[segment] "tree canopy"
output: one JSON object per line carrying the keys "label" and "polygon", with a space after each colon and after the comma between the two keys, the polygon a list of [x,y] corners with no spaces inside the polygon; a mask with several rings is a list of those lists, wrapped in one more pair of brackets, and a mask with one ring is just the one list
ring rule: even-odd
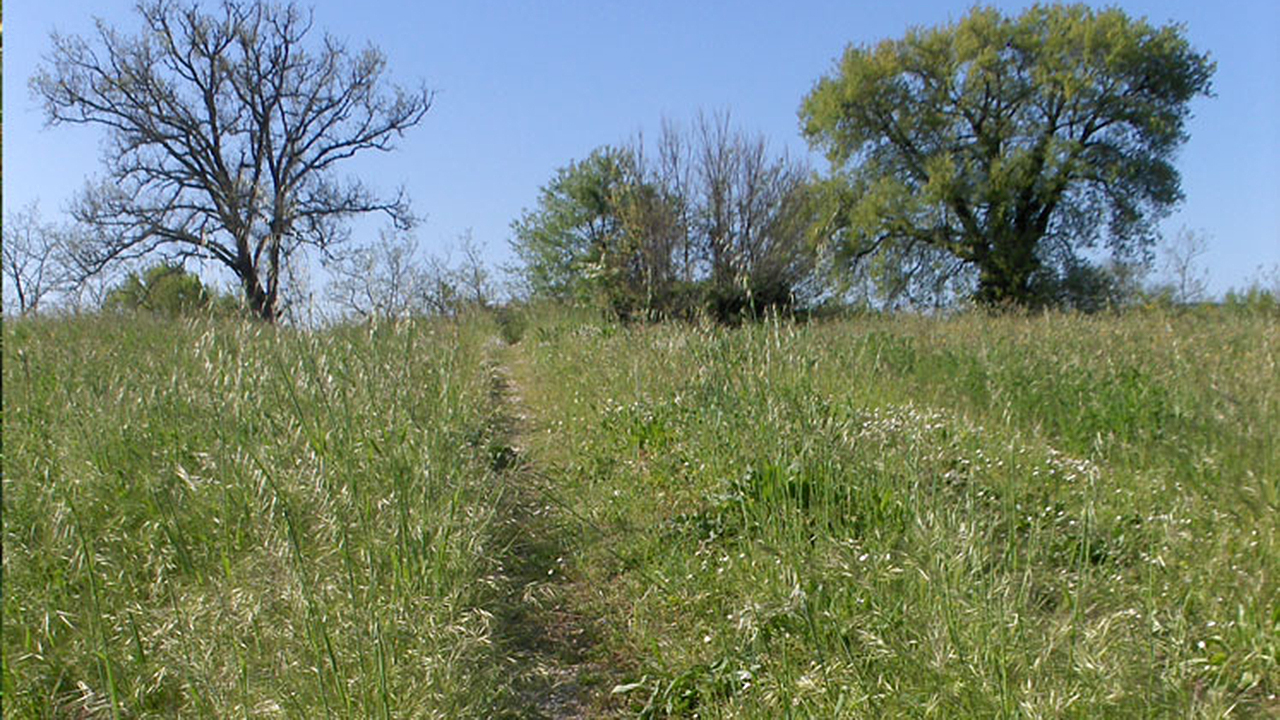
{"label": "tree canopy", "polygon": [[125,34],[98,20],[95,38],[53,36],[52,52],[30,83],[52,123],[95,125],[107,129],[106,177],[85,189],[72,214],[98,231],[98,241],[81,246],[79,263],[88,272],[163,249],[173,258],[200,257],[221,262],[237,276],[251,309],[263,319],[275,320],[280,310],[282,271],[295,252],[309,245],[327,253],[347,235],[342,221],[360,213],[383,212],[403,227],[413,221],[404,192],[382,199],[359,181],[334,175],[343,162],[366,151],[391,151],[395,139],[422,120],[432,101],[426,88],[410,91],[385,83],[385,57],[372,45],[354,53],[329,34],[311,43],[314,17],[293,4],[225,0],[212,12],[171,0],[143,0],[138,6],[143,28],[137,35]]}
{"label": "tree canopy", "polygon": [[205,286],[198,276],[187,271],[179,265],[159,263],[141,272],[130,272],[125,279],[107,293],[103,303],[104,309],[111,311],[144,311],[176,317],[209,311],[219,294]]}
{"label": "tree canopy", "polygon": [[1191,48],[1180,25],[1155,27],[1118,9],[1096,10],[1079,5],[1036,5],[1015,18],[990,8],[975,8],[955,24],[910,30],[903,38],[847,49],[834,72],[819,80],[800,108],[803,131],[810,143],[825,152],[831,164],[818,236],[832,242],[838,258],[852,267],[894,256],[930,258],[926,267],[976,270],[976,299],[989,304],[1034,302],[1037,282],[1080,263],[1080,251],[1104,241],[1116,255],[1144,254],[1154,240],[1154,224],[1183,198],[1173,156],[1185,139],[1190,99],[1209,93],[1214,63]]}
{"label": "tree canopy", "polygon": [[702,116],[689,132],[666,122],[652,150],[639,139],[627,146],[598,148],[585,159],[561,168],[540,193],[538,205],[513,224],[513,248],[522,263],[521,274],[534,295],[605,302],[621,315],[674,316],[704,309],[721,319],[791,304],[809,289],[816,270],[806,237],[808,223],[808,169],[785,156],[771,157],[764,139],[731,130],[728,115]]}
{"label": "tree canopy", "polygon": [[522,274],[532,293],[538,296],[562,299],[586,299],[590,294],[592,270],[601,264],[607,247],[620,230],[620,222],[615,208],[616,200],[625,181],[627,157],[622,150],[609,146],[595,149],[587,158],[558,169],[552,179],[540,190],[537,208],[523,211],[521,218],[512,224],[514,236],[512,247],[522,264]]}

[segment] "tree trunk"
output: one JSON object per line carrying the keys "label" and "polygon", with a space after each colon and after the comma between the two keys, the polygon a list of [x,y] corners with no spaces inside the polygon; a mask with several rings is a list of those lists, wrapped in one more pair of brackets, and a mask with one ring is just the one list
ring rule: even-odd
{"label": "tree trunk", "polygon": [[1041,264],[1035,254],[1036,241],[1021,237],[997,240],[989,251],[980,255],[976,260],[979,270],[979,286],[975,297],[981,303],[988,306],[1027,305],[1032,301],[1031,279]]}
{"label": "tree trunk", "polygon": [[254,268],[248,263],[244,263],[236,270],[240,276],[246,299],[250,309],[256,316],[268,323],[273,324],[279,319],[274,295],[269,295],[263,287]]}

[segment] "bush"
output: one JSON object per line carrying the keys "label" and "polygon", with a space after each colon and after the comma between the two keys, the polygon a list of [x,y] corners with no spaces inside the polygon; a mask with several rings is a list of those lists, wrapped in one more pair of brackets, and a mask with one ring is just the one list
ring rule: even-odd
{"label": "bush", "polygon": [[1280,314],[1280,297],[1274,292],[1256,284],[1242,291],[1231,290],[1227,292],[1224,301],[1226,307],[1233,310],[1253,314]]}
{"label": "bush", "polygon": [[108,292],[103,303],[103,310],[118,312],[136,312],[143,311],[173,317],[184,317],[200,314],[234,315],[241,310],[241,305],[236,297],[218,292],[205,285],[198,276],[179,265],[165,262],[153,266],[140,273],[132,272],[117,286]]}

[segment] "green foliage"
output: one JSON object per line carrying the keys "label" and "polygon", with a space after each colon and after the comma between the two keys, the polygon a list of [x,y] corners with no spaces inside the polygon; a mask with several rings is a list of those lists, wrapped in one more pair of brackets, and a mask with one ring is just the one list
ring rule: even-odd
{"label": "green foliage", "polygon": [[586,159],[559,169],[551,182],[541,189],[537,209],[525,212],[512,226],[514,237],[511,245],[523,264],[523,276],[535,296],[578,301],[591,299],[600,284],[606,252],[620,231],[616,197],[625,181],[626,154],[616,148],[603,147],[592,152]]}
{"label": "green foliage", "polygon": [[[259,324],[102,315],[4,324],[4,693],[6,717],[92,716],[517,717],[531,696],[517,678],[531,614],[572,618],[598,635],[584,663],[614,681],[611,701],[641,717],[829,717],[954,716],[1141,717],[1268,716],[1280,686],[1280,541],[1278,332],[1273,315],[1213,306],[1111,314],[876,316],[799,325],[773,321],[738,327],[605,323],[598,312],[528,304],[496,319],[372,323],[307,333]],[[509,441],[491,367],[502,360],[523,402],[519,450]],[[555,543],[508,514],[516,492]],[[528,487],[508,484],[504,468],[537,467]]]}
{"label": "green foliage", "polygon": [[1280,316],[1280,297],[1274,291],[1255,284],[1243,290],[1232,290],[1227,292],[1224,301],[1227,307],[1235,310],[1264,316],[1268,315]]}
{"label": "green foliage", "polygon": [[513,345],[519,343],[523,338],[528,326],[527,309],[510,303],[499,307],[494,310],[494,319],[500,335],[505,342]]}
{"label": "green foliage", "polygon": [[204,314],[213,309],[218,294],[204,285],[198,276],[185,270],[181,265],[162,263],[150,267],[141,273],[131,272],[119,285],[108,292],[103,303],[104,309],[110,311],[146,311],[171,317],[190,316]]}
{"label": "green foliage", "polygon": [[1142,263],[1116,262],[1097,264],[1086,260],[1074,258],[1066,261],[1062,268],[1042,266],[1031,279],[1029,301],[1032,305],[1091,313],[1106,310],[1118,310],[1137,303],[1143,292],[1139,283],[1145,272]]}
{"label": "green foliage", "polygon": [[538,207],[513,224],[513,247],[522,262],[520,272],[533,297],[568,299],[597,306],[620,318],[688,318],[701,315],[728,322],[777,310],[788,310],[816,294],[816,259],[806,239],[811,209],[806,170],[784,157],[770,158],[763,140],[730,131],[727,116],[701,117],[691,135],[666,124],[657,144],[657,160],[648,160],[643,146],[598,148],[585,160],[560,169],[541,194]]}
{"label": "green foliage", "polygon": [[1031,304],[1037,299],[1033,279],[1044,269],[1071,268],[1080,248],[1093,247],[1103,236],[1116,254],[1141,256],[1153,240],[1153,224],[1182,198],[1173,155],[1184,140],[1190,99],[1208,93],[1215,64],[1190,48],[1179,26],[1154,27],[1117,9],[1095,10],[1079,5],[1036,5],[1015,18],[991,8],[975,8],[953,25],[909,31],[904,38],[848,49],[832,74],[821,79],[804,101],[800,116],[810,144],[825,151],[833,167],[826,194],[829,211],[817,231],[847,267],[889,256],[897,267],[922,254],[933,261],[913,272],[945,277],[955,273],[955,263],[977,272],[976,296],[981,302]]}

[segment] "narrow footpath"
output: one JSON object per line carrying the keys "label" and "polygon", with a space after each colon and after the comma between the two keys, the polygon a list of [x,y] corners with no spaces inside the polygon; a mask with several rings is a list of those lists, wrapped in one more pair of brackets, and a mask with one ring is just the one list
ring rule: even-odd
{"label": "narrow footpath", "polygon": [[491,451],[493,466],[505,483],[503,497],[503,548],[502,570],[508,590],[496,617],[498,648],[510,664],[510,684],[521,707],[514,717],[547,720],[567,720],[613,716],[608,700],[614,672],[595,658],[596,633],[592,620],[574,611],[573,597],[580,596],[581,588],[566,572],[566,534],[576,531],[550,499],[555,495],[544,487],[547,480],[527,455],[522,439],[532,418],[525,406],[513,363],[519,362],[519,347],[507,346],[496,339],[490,347],[492,395],[499,413],[495,423],[498,430]]}

